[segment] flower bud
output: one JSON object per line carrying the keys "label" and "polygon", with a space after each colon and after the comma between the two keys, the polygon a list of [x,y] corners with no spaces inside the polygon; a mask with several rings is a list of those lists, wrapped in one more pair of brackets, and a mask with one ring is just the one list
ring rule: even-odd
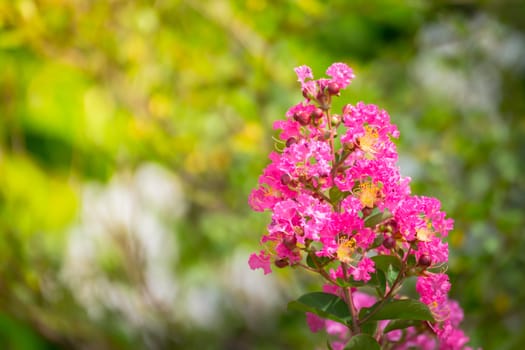
{"label": "flower bud", "polygon": [[311,97],[309,90],[308,92],[308,89],[302,89],[302,93],[303,97],[305,97],[307,99],[311,99],[312,95]]}
{"label": "flower bud", "polygon": [[369,216],[372,212],[372,208],[366,207],[365,206],[362,210],[363,216],[363,218],[365,218]]}
{"label": "flower bud", "polygon": [[290,236],[288,235],[284,237],[282,241],[285,246],[289,249],[291,250],[295,248],[296,247],[296,243],[297,241],[295,236]]}
{"label": "flower bud", "polygon": [[324,113],[324,111],[320,108],[318,107],[314,109],[314,110],[310,115],[310,116],[313,120],[317,120],[323,117]]}
{"label": "flower bud", "polygon": [[305,126],[309,124],[310,122],[310,114],[309,114],[304,111],[301,111],[294,114],[293,118],[303,126]]}
{"label": "flower bud", "polygon": [[286,186],[290,183],[292,179],[290,175],[285,173],[281,175],[280,180],[282,184]]}
{"label": "flower bud", "polygon": [[281,259],[275,260],[274,264],[279,268],[283,268],[289,265],[289,262],[287,258],[283,258]]}
{"label": "flower bud", "polygon": [[302,90],[302,94],[307,100],[311,100],[314,99],[318,92],[317,93],[318,88],[317,83],[316,85],[314,81],[310,81],[303,85]]}
{"label": "flower bud", "polygon": [[333,82],[332,82],[328,84],[327,89],[330,95],[337,95],[340,91],[340,89],[337,83]]}
{"label": "flower bud", "polygon": [[344,150],[348,152],[352,152],[355,148],[355,147],[354,143],[347,143],[349,142],[343,144],[343,146]]}
{"label": "flower bud", "polygon": [[392,219],[393,220],[388,221],[384,226],[384,230],[387,232],[392,233],[396,233],[398,230],[398,225],[396,221]]}
{"label": "flower bud", "polygon": [[332,126],[338,126],[341,122],[341,116],[339,115],[333,115],[331,118],[331,122]]}
{"label": "flower bud", "polygon": [[293,144],[297,143],[297,139],[293,137],[291,137],[287,139],[286,142],[286,146],[289,147]]}
{"label": "flower bud", "polygon": [[389,236],[387,238],[386,236],[384,240],[383,241],[383,246],[388,249],[390,249],[394,248],[396,244],[396,240],[393,237]]}
{"label": "flower bud", "polygon": [[424,254],[422,255],[421,255],[418,261],[418,265],[420,266],[427,267],[431,265],[432,261],[429,255]]}
{"label": "flower bud", "polygon": [[323,119],[322,118],[318,118],[316,119],[311,119],[313,126],[318,127],[321,125]]}
{"label": "flower bud", "polygon": [[321,109],[324,110],[329,110],[330,108],[330,104],[331,98],[330,100],[330,95],[322,92],[320,90],[316,97],[317,102],[318,102]]}

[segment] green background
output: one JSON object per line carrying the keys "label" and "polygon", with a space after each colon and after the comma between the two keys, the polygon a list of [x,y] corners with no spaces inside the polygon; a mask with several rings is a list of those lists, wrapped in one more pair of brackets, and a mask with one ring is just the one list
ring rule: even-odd
{"label": "green background", "polygon": [[310,334],[302,314],[285,311],[287,302],[316,287],[315,278],[284,269],[267,277],[246,267],[249,254],[255,250],[270,216],[251,212],[246,201],[274,146],[272,124],[302,98],[293,68],[307,63],[319,78],[333,61],[349,63],[357,77],[337,103],[372,102],[387,110],[402,133],[398,143],[401,173],[412,178],[413,193],[438,197],[456,226],[449,238],[452,296],[460,301],[466,315],[463,327],[471,337],[471,345],[492,349],[520,349],[525,340],[525,230],[525,7],[518,1],[321,1],[315,0],[293,1],[176,1],[0,0],[0,348],[7,349],[308,349],[325,346],[325,334]]}

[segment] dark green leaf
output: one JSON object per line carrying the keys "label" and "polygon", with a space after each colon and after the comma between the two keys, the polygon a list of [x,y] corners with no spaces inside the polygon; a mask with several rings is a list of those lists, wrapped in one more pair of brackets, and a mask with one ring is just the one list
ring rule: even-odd
{"label": "dark green leaf", "polygon": [[350,193],[351,192],[342,192],[337,186],[333,186],[329,191],[329,197],[333,204],[339,203],[342,199],[346,198]]}
{"label": "dark green leaf", "polygon": [[398,270],[402,269],[401,268],[402,263],[399,257],[391,255],[377,255],[371,258],[374,261],[376,269],[382,270],[384,273],[388,272],[388,270],[389,264]]}
{"label": "dark green leaf", "polygon": [[345,348],[345,350],[380,350],[380,346],[374,338],[367,334],[360,334],[351,338],[350,342],[348,344]]}
{"label": "dark green leaf", "polygon": [[409,267],[413,267],[417,265],[417,261],[416,260],[415,255],[411,254],[412,255],[409,255],[407,260],[407,264]]}
{"label": "dark green leaf", "polygon": [[288,309],[306,312],[310,312],[324,318],[330,319],[345,324],[349,324],[351,317],[348,307],[344,300],[335,295],[322,292],[313,292],[301,296],[298,300],[290,302],[288,305]]}
{"label": "dark green leaf", "polygon": [[369,248],[369,249],[373,249],[378,247],[382,245],[383,244],[384,236],[382,234],[378,234],[380,235],[377,235],[372,244]]}
{"label": "dark green leaf", "polygon": [[318,257],[311,253],[307,255],[306,262],[308,266],[315,269],[326,266],[332,259],[328,257]]}
{"label": "dark green leaf", "polygon": [[414,320],[396,319],[391,321],[390,321],[383,331],[385,333],[387,333],[394,330],[403,329],[413,326],[417,326],[417,325],[421,324],[421,321]]}
{"label": "dark green leaf", "polygon": [[447,267],[442,265],[437,267],[427,268],[426,270],[432,273],[445,273],[447,269]]}
{"label": "dark green leaf", "polygon": [[373,336],[375,333],[377,329],[378,323],[377,321],[372,321],[374,322],[367,322],[361,325],[361,329],[362,333],[368,334]]}
{"label": "dark green leaf", "polygon": [[392,217],[392,215],[387,209],[383,212],[378,211],[374,210],[364,221],[365,225],[365,227],[373,227],[382,222]]}
{"label": "dark green leaf", "polygon": [[382,297],[385,293],[386,289],[386,278],[385,274],[382,270],[376,269],[376,270],[372,275],[371,273],[371,278],[369,282],[371,285],[375,286],[378,293],[378,296]]}
{"label": "dark green leaf", "polygon": [[360,287],[365,285],[366,283],[362,281],[355,281],[351,275],[348,280],[345,280],[341,278],[338,278],[336,279],[338,286],[343,287]]}
{"label": "dark green leaf", "polygon": [[390,287],[391,285],[391,288],[398,277],[399,273],[399,270],[398,270],[391,265],[389,265],[386,275],[386,279]]}
{"label": "dark green leaf", "polygon": [[392,300],[381,305],[381,301],[369,308],[362,316],[360,312],[360,318],[368,314],[379,307],[379,310],[372,315],[368,321],[387,320],[395,319],[410,320],[435,321],[430,311],[426,305],[419,301],[411,299],[404,299],[402,300]]}

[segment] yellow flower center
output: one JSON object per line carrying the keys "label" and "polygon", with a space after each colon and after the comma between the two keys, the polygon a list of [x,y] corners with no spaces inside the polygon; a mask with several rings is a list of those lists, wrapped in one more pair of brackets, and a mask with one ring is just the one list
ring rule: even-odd
{"label": "yellow flower center", "polygon": [[338,260],[344,263],[349,264],[353,261],[352,257],[356,249],[356,240],[353,238],[349,239],[345,238],[341,239],[340,239],[338,247],[336,252]]}
{"label": "yellow flower center", "polygon": [[377,199],[377,196],[380,189],[378,186],[372,183],[367,182],[365,183],[360,184],[359,189],[360,189],[359,194],[359,198],[362,206],[364,207],[373,208]]}
{"label": "yellow flower center", "polygon": [[264,195],[265,197],[272,196],[276,196],[276,197],[280,196],[281,192],[269,186],[265,186],[263,187]]}
{"label": "yellow flower center", "polygon": [[375,147],[377,140],[379,136],[377,130],[374,128],[367,125],[364,126],[365,131],[365,135],[359,138],[359,146],[363,152],[365,152],[366,156],[370,158],[373,158],[375,153],[376,153]]}
{"label": "yellow flower center", "polygon": [[432,239],[434,235],[433,231],[431,229],[431,224],[427,224],[427,227],[423,227],[416,230],[416,238],[420,241],[426,242],[430,242]]}

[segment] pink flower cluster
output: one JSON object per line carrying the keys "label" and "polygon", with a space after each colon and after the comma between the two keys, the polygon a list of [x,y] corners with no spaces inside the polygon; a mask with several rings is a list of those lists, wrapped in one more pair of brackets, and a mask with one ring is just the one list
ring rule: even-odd
{"label": "pink flower cluster", "polygon": [[[437,321],[431,328],[437,336],[440,349],[462,349],[468,339],[457,327],[463,315],[458,305],[447,298],[450,285],[447,274],[432,271],[439,270],[448,260],[448,245],[443,240],[452,228],[453,220],[445,218],[438,199],[411,195],[408,178],[401,176],[397,164],[397,150],[391,139],[400,136],[397,127],[391,123],[388,113],[374,105],[360,102],[355,105],[346,105],[339,115],[331,112],[331,100],[350,84],[354,76],[352,69],[342,63],[334,63],[325,72],[330,78],[314,80],[311,69],[305,65],[295,69],[305,99],[288,110],[285,119],[275,122],[274,128],[281,130],[278,150],[270,154],[270,162],[259,179],[259,186],[250,194],[249,203],[255,211],[269,210],[272,214],[267,234],[260,239],[264,249],[250,256],[249,264],[252,269],[262,268],[265,274],[272,272],[272,267],[304,266],[305,257],[310,254],[339,264],[330,272],[336,277],[346,277],[346,271],[356,281],[368,282],[375,270],[373,255],[401,255],[406,260],[411,254],[416,262],[417,288],[422,302],[428,306]],[[433,338],[418,338],[415,334],[411,341],[398,349],[420,346],[425,349],[436,343]],[[319,328],[320,321],[309,315],[309,322],[314,330]],[[369,221],[378,213],[383,214],[383,220],[371,225]],[[339,328],[330,321],[326,321],[326,328],[337,333]]]}

